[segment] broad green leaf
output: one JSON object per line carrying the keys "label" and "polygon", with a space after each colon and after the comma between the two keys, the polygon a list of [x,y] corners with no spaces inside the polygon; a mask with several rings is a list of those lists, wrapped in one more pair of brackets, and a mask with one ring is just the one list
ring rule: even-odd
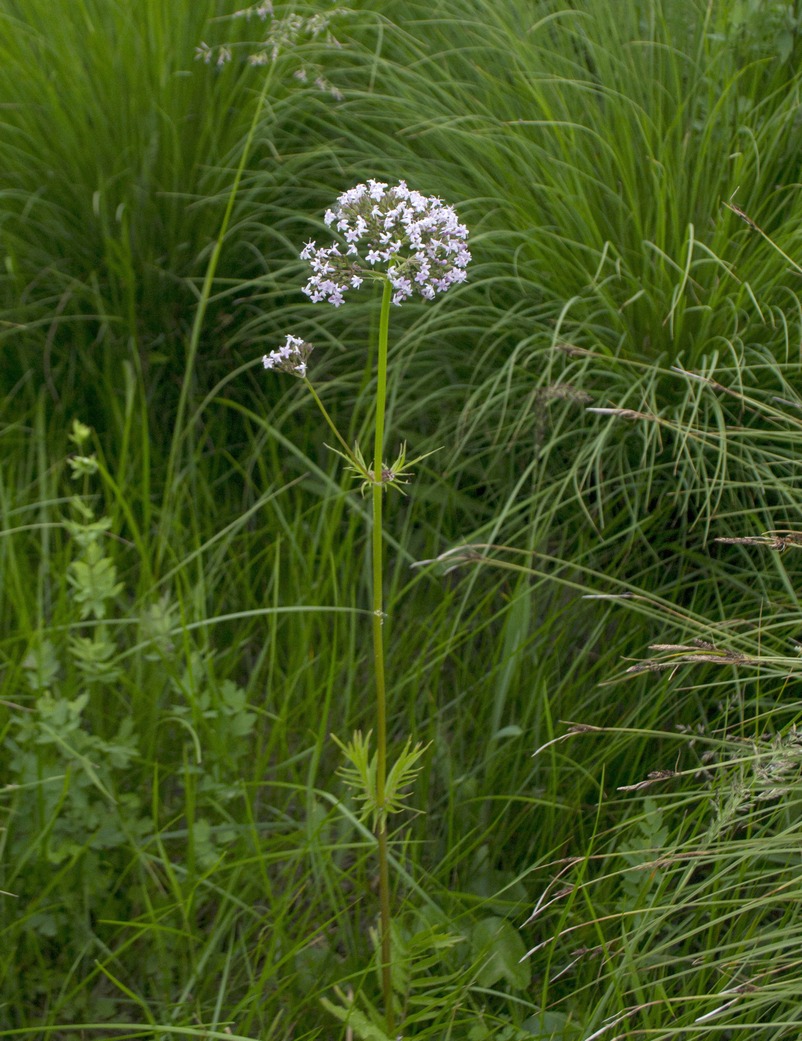
{"label": "broad green leaf", "polygon": [[496,916],[489,916],[480,921],[472,930],[471,941],[473,956],[482,962],[476,980],[481,986],[490,987],[504,980],[511,986],[519,989],[528,986],[531,980],[531,969],[528,963],[521,960],[525,957],[526,949],[519,933],[509,921]]}

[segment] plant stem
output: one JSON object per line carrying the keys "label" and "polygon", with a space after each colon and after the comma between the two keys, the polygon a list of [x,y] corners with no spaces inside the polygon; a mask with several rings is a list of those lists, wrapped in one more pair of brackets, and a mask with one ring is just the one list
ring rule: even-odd
{"label": "plant stem", "polygon": [[358,462],[349,446],[338,430],[325,407],[319,397],[308,377],[304,377],[304,381],[311,394],[329,427],[343,448],[347,459],[358,468]]}
{"label": "plant stem", "polygon": [[376,782],[376,798],[378,814],[377,833],[379,868],[379,886],[382,984],[388,1035],[392,1036],[395,1029],[393,1003],[391,958],[391,922],[386,798],[385,793],[387,769],[387,725],[384,647],[382,501],[383,493],[382,472],[390,308],[392,287],[388,281],[384,281],[378,342],[374,464],[372,492],[372,583],[373,592],[372,616],[376,701],[377,759]]}

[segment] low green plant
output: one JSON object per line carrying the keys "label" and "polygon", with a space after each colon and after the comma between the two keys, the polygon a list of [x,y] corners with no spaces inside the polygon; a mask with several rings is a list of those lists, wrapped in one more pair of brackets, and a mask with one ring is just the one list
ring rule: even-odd
{"label": "low green plant", "polygon": [[[4,738],[6,773],[6,826],[4,840],[6,903],[4,933],[21,960],[41,964],[41,971],[29,970],[23,991],[15,993],[18,1009],[6,1008],[13,1021],[26,1002],[35,1007],[47,992],[52,966],[41,952],[50,948],[63,969],[92,942],[93,924],[99,916],[115,917],[126,913],[127,893],[113,891],[114,868],[151,829],[148,807],[132,778],[137,777],[142,748],[133,717],[122,711],[112,725],[98,727],[91,703],[116,692],[124,670],[121,630],[114,625],[123,585],[119,580],[109,516],[97,512],[95,484],[98,479],[98,460],[88,449],[91,430],[75,420],[70,436],[74,451],[66,458],[73,492],[62,500],[68,514],[61,523],[68,542],[65,584],[57,593],[61,606],[59,627],[43,627],[31,635],[18,669],[19,699],[12,704]],[[24,909],[19,919],[12,913],[17,906]]]}

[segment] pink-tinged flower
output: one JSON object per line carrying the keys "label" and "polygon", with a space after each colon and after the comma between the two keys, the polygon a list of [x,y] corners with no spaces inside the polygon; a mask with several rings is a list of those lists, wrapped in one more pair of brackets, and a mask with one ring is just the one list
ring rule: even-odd
{"label": "pink-tinged flower", "polygon": [[302,378],[306,376],[308,359],[314,347],[302,339],[288,334],[284,345],[273,351],[263,356],[262,361],[265,369],[285,372]]}
{"label": "pink-tinged flower", "polygon": [[[361,285],[365,277],[388,277],[394,290],[392,301],[398,305],[416,293],[428,300],[466,279],[466,268],[472,257],[466,245],[468,230],[459,221],[454,210],[439,199],[409,189],[404,181],[392,186],[380,181],[370,180],[343,193],[324,216],[324,223],[338,232],[346,244],[343,252],[335,240],[328,248],[318,247],[314,241],[307,242],[299,256],[310,264],[312,272],[303,290],[313,302],[325,300],[337,307],[344,303],[344,293]],[[386,264],[384,275],[376,273]]]}

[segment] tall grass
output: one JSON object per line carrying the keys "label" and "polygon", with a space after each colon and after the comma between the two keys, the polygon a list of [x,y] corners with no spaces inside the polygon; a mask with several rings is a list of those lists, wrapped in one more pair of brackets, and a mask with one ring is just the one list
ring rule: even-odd
{"label": "tall grass", "polygon": [[[413,812],[390,842],[405,1037],[577,1038],[798,1035],[796,697],[799,566],[794,542],[720,543],[797,526],[799,434],[799,262],[797,11],[786,5],[644,0],[615,9],[598,2],[363,4],[331,21],[335,38],[301,36],[268,68],[240,61],[284,15],[319,12],[277,4],[273,21],[228,19],[236,4],[0,1],[2,89],[0,483],[0,685],[3,792],[0,1037],[381,1037],[369,1022],[381,990],[371,962],[373,919],[360,895],[374,884],[374,842],[341,783],[331,733],[346,733],[371,719],[366,504],[349,490],[298,393],[260,369],[258,358],[288,330],[314,341],[324,403],[352,438],[362,436],[355,406],[372,389],[368,347],[379,315],[377,298],[332,314],[300,297],[297,254],[334,194],[367,177],[400,178],[455,205],[471,232],[474,269],[442,309],[407,305],[394,316],[388,421],[416,454],[436,449],[418,486],[388,511],[386,532],[390,734],[431,741]],[[258,117],[190,368],[185,367],[205,276],[254,116]],[[244,45],[220,68],[193,59],[200,41]]]}

